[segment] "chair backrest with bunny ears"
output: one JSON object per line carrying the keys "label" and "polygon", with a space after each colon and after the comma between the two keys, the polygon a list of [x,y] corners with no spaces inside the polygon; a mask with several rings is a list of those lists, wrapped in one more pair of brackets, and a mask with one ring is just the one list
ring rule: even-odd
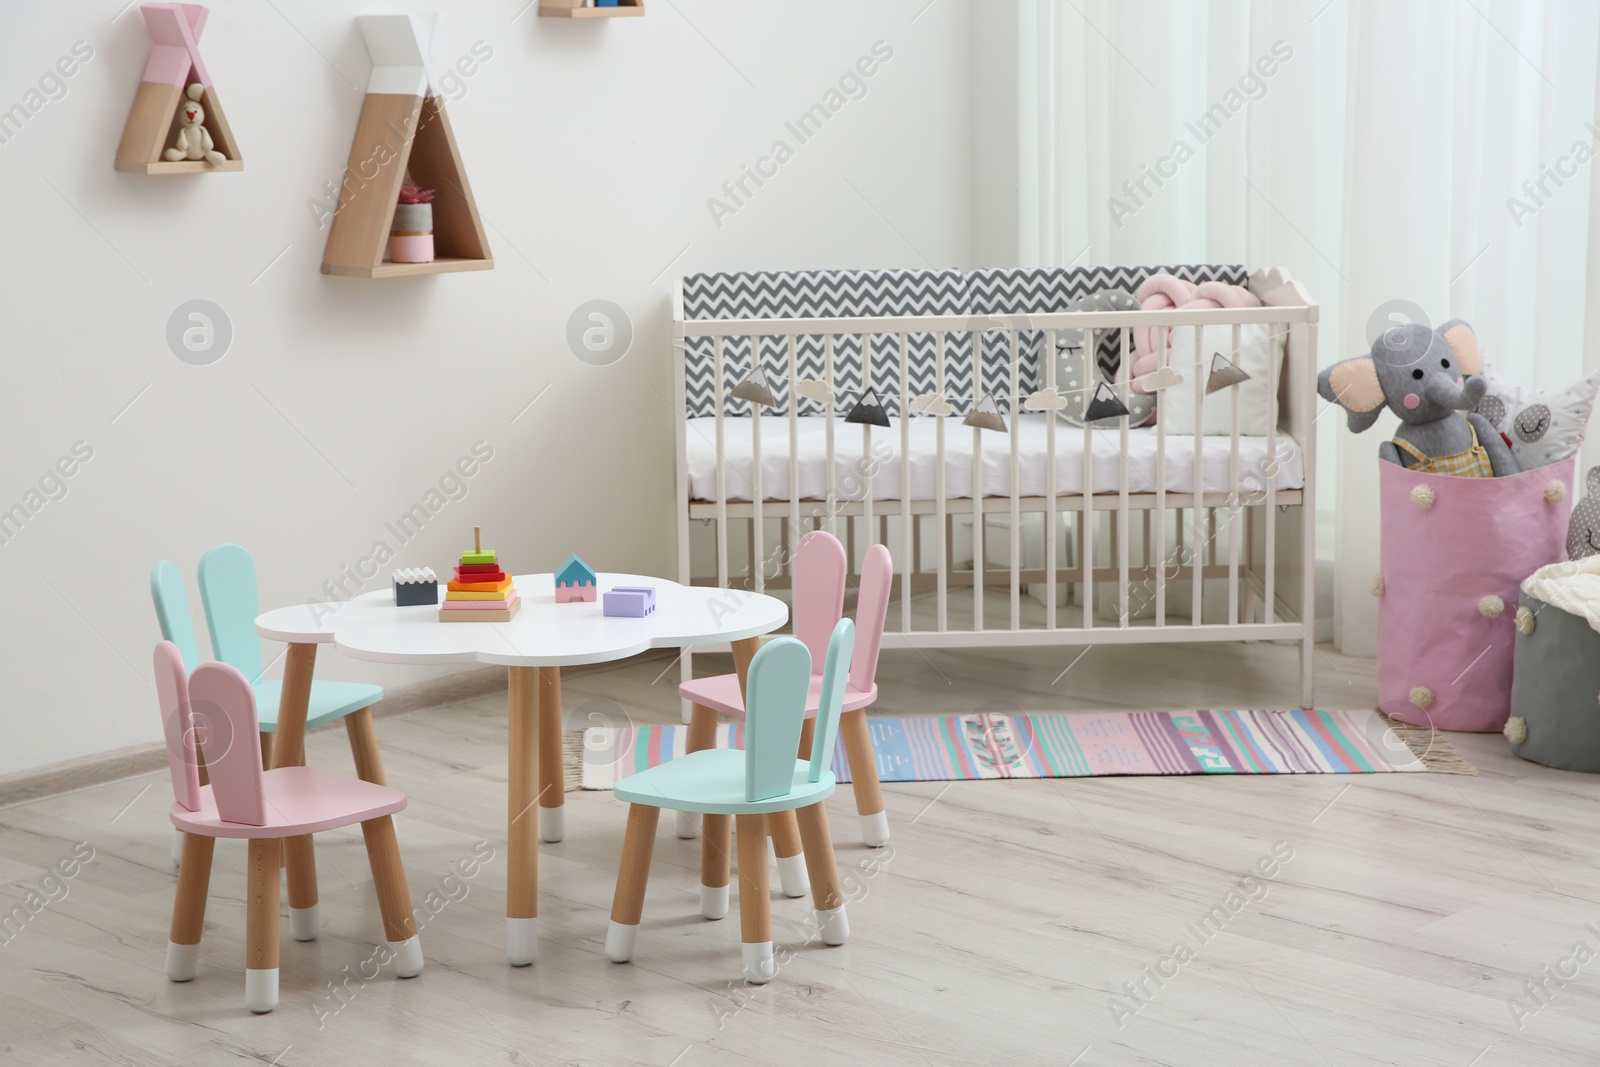
{"label": "chair backrest with bunny ears", "polygon": [[252,681],[258,680],[264,672],[260,639],[254,628],[255,617],[260,613],[255,564],[248,551],[238,544],[222,543],[212,547],[203,554],[199,567],[199,587],[215,658],[238,668]]}
{"label": "chair backrest with bunny ears", "polygon": [[863,564],[857,599],[855,644],[849,681],[852,687],[862,691],[870,689],[874,684],[885,626],[893,578],[893,562],[889,550],[883,544],[875,544],[867,551]]}
{"label": "chair backrest with bunny ears", "polygon": [[[253,687],[243,673],[227,663],[207,662],[196,669],[189,678],[190,705],[197,726],[201,726],[202,745],[218,815],[224,821],[261,827],[266,821],[262,758],[258,737],[259,726]],[[209,744],[204,738],[208,735],[213,739]]]}
{"label": "chair backrest with bunny ears", "polygon": [[796,756],[803,724],[811,675],[811,656],[804,643],[793,637],[779,637],[763,645],[751,661],[746,681],[745,770],[747,803],[788,795],[793,789]]}
{"label": "chair backrest with bunny ears", "polygon": [[168,639],[156,644],[153,659],[155,680],[175,801],[187,810],[194,811],[200,808],[199,755],[196,748],[193,716],[188,693],[188,672],[178,646]]}
{"label": "chair backrest with bunny ears", "polygon": [[809,782],[818,782],[831,763],[834,752],[847,679],[851,671],[851,663],[857,629],[850,619],[841,619],[833,631],[826,655],[808,775]]}
{"label": "chair backrest with bunny ears", "polygon": [[793,570],[794,636],[806,644],[814,666],[823,662],[833,629],[843,614],[848,568],[846,551],[838,538],[824,531],[812,531],[801,538],[795,551]]}

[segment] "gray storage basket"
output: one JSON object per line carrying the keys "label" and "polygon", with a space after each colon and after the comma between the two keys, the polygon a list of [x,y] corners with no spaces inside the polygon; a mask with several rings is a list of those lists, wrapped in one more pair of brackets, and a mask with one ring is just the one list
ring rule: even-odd
{"label": "gray storage basket", "polygon": [[1525,592],[1521,594],[1521,607],[1532,615],[1531,632],[1525,615],[1516,635],[1510,719],[1505,730],[1513,751],[1523,759],[1560,769],[1600,774],[1600,637],[1587,620],[1547,604]]}

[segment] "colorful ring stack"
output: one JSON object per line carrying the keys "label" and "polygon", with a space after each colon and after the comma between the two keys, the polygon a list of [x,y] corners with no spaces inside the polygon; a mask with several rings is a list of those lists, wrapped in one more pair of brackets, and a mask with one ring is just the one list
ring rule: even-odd
{"label": "colorful ring stack", "polygon": [[520,608],[520,600],[512,578],[500,568],[495,551],[482,549],[480,534],[475,527],[475,549],[462,554],[453,579],[449,582],[439,616],[441,622],[506,622],[511,620]]}

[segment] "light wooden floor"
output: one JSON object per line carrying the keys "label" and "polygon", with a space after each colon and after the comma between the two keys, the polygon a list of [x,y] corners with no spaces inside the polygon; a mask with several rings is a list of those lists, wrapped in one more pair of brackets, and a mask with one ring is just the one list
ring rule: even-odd
{"label": "light wooden floor", "polygon": [[[281,1007],[259,1018],[242,1011],[244,848],[226,841],[218,848],[199,979],[171,985],[161,970],[172,894],[166,776],[157,774],[0,810],[0,895],[9,911],[82,841],[96,857],[0,946],[0,1062],[24,1064],[632,1064],[683,1067],[718,1064],[1439,1065],[1592,1065],[1600,1060],[1600,958],[1519,1027],[1509,1007],[1546,966],[1560,970],[1579,942],[1600,951],[1600,892],[1594,862],[1600,831],[1600,779],[1548,770],[1511,758],[1498,735],[1453,738],[1482,776],[1405,775],[1071,780],[890,786],[893,849],[873,854],[858,844],[848,789],[829,804],[851,903],[851,943],[831,949],[794,940],[806,903],[773,897],[778,934],[796,953],[766,988],[740,982],[737,919],[708,924],[697,917],[697,855],[664,818],[634,964],[611,965],[601,952],[624,818],[610,794],[570,793],[567,841],[542,848],[540,962],[515,970],[503,961],[504,698],[490,698],[378,720],[390,778],[413,798],[397,824],[415,903],[431,915],[421,933],[428,967],[417,980],[358,976],[382,932],[358,831],[319,836],[324,930],[318,943],[284,941]],[[1080,650],[885,655],[882,713],[965,712],[990,703],[1033,710],[1111,707],[1283,706],[1295,698],[1293,648],[1254,646],[1094,649],[1061,675]],[[568,723],[672,720],[676,672],[660,659],[567,683]],[[1317,664],[1323,706],[1371,706],[1373,665],[1327,653]],[[1194,930],[1275,847],[1291,858],[1205,941]],[[349,768],[343,730],[312,734],[309,759],[322,767]],[[1120,1020],[1107,1004],[1142,980],[1147,1004]],[[483,840],[495,855],[472,880],[451,873]],[[130,698],[129,714],[155,714],[148,701]],[[1181,940],[1192,959],[1167,958]]]}

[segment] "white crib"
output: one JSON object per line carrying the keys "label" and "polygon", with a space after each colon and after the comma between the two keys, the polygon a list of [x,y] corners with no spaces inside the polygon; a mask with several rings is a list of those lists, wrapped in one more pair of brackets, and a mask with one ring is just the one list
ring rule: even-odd
{"label": "white crib", "polygon": [[[806,531],[823,528],[845,540],[853,568],[871,543],[885,542],[894,554],[897,580],[884,647],[946,648],[1268,640],[1299,643],[1302,707],[1313,705],[1317,303],[1276,268],[1250,276],[1262,308],[1077,313],[868,315],[843,317],[686,318],[681,280],[673,304],[679,581],[771,593],[789,588],[790,550]],[[1120,338],[1121,359],[1130,359],[1132,327],[1194,329],[1192,351],[1202,355],[1202,329],[1231,326],[1234,353],[1249,324],[1266,324],[1284,357],[1271,363],[1265,435],[1241,433],[1240,389],[1232,389],[1230,433],[1168,434],[1164,418],[1141,430],[1124,417],[1078,428],[1024,407],[1032,394],[1057,388],[1055,359],[1031,359],[1020,338],[1042,330],[1053,351],[1057,330],[1083,329],[1088,353],[1108,330]],[[908,337],[932,335],[934,392],[943,398],[957,352],[970,370],[971,404],[995,381],[977,346],[1000,330],[1009,350],[1005,433],[966,427],[934,403],[913,407]],[[789,392],[785,412],[729,415],[727,391],[751,369],[750,357],[730,358],[734,340],[760,355],[766,377]],[[713,411],[690,416],[685,352],[695,338],[709,338]],[[854,398],[872,387],[899,411],[888,429],[844,422]],[[803,386],[798,339],[821,337],[821,372]],[[855,357],[844,374],[834,359],[847,337]],[[1193,387],[1194,427],[1202,427],[1203,388]],[[801,415],[801,396],[816,396],[820,414]],[[1157,330],[1158,352],[1166,360],[1166,330]],[[1126,380],[1115,386],[1127,403]]]}

